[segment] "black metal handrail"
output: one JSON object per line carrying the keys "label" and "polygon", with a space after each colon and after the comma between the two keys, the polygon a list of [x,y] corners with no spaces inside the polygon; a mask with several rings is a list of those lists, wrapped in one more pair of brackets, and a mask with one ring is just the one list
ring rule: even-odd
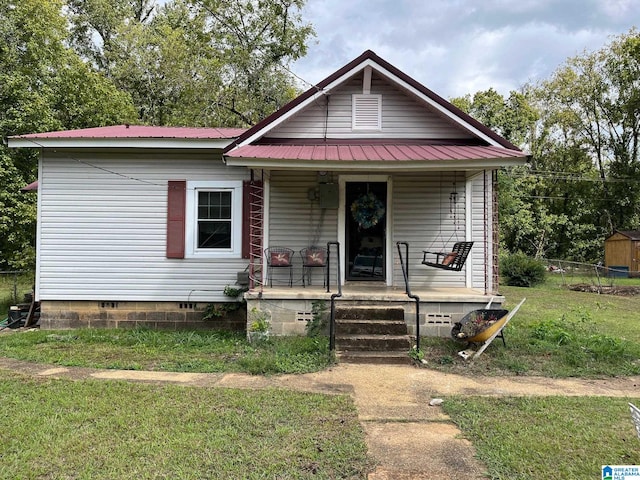
{"label": "black metal handrail", "polygon": [[338,292],[331,295],[330,300],[330,313],[329,336],[330,336],[329,345],[330,351],[335,350],[335,299],[342,296],[341,273],[340,242],[327,242],[327,293],[330,293],[330,269],[331,245],[336,245],[337,271],[337,280]]}
{"label": "black metal handrail", "polygon": [[[416,349],[420,351],[420,334],[419,311],[420,300],[418,296],[411,293],[409,281],[409,268],[408,264],[409,252],[409,244],[406,242],[398,242],[396,243],[403,275],[405,286],[405,293],[416,302]],[[405,256],[407,261],[406,265],[400,246],[405,245]]]}

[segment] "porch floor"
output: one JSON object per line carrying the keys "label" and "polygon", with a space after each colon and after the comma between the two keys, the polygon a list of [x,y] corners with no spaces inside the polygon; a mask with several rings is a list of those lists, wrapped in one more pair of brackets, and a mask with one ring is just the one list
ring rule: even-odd
{"label": "porch floor", "polygon": [[[342,289],[342,297],[337,301],[368,301],[391,302],[414,302],[407,295],[404,288],[387,286],[381,283],[363,282],[347,282]],[[423,287],[419,288],[412,288],[412,293],[420,298],[420,302],[469,303],[487,302],[494,296],[494,303],[503,303],[505,299],[502,295],[485,295],[483,291],[469,288],[435,287]],[[338,292],[337,286],[331,286],[331,290],[328,294],[326,287],[315,285],[303,287],[298,285],[291,287],[287,285],[270,287],[266,286],[256,288],[245,293],[245,298],[252,299],[305,300],[330,299],[331,295]]]}

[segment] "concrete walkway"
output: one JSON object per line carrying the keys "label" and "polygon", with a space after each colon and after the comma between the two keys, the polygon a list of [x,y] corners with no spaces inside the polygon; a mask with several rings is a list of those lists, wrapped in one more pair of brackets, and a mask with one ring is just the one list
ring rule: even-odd
{"label": "concrete walkway", "polygon": [[370,480],[408,480],[418,479],[447,480],[472,480],[485,478],[483,465],[476,460],[473,445],[460,437],[460,432],[438,406],[429,406],[430,400],[451,395],[515,396],[534,395],[640,397],[640,377],[601,380],[553,379],[538,377],[477,377],[471,378],[408,366],[362,365],[342,364],[328,370],[311,374],[264,377],[239,374],[212,374],[157,372],[56,367],[0,358],[0,368],[36,376],[75,379],[95,379],[178,384],[188,386],[256,389],[279,388],[328,394],[347,394],[353,398],[364,430],[370,455],[375,459],[378,468],[368,476]]}

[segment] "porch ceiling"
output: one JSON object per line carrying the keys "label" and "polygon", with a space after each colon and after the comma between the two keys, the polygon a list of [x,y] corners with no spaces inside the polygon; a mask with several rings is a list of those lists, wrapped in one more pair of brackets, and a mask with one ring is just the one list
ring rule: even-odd
{"label": "porch ceiling", "polygon": [[523,164],[528,157],[524,152],[493,146],[463,145],[429,145],[397,143],[382,144],[363,144],[281,145],[248,145],[234,149],[226,153],[225,157],[227,165],[263,168],[349,170],[367,169],[386,170],[415,170],[457,168],[484,168]]}

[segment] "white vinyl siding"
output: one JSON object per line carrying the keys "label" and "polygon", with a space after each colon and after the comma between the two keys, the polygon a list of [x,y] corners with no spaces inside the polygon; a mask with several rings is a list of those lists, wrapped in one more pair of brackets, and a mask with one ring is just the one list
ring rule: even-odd
{"label": "white vinyl siding", "polygon": [[381,129],[377,131],[353,131],[352,120],[353,109],[352,96],[362,94],[362,75],[360,74],[300,112],[281,125],[269,132],[268,137],[277,138],[347,138],[386,138],[453,139],[469,139],[473,138],[470,134],[448,120],[434,110],[421,104],[411,95],[393,86],[374,73],[371,90],[371,95],[381,95]]}
{"label": "white vinyl siding", "polygon": [[[484,279],[482,263],[483,241],[477,241],[463,269],[459,272],[451,272],[422,265],[423,250],[444,251],[456,242],[466,240],[465,209],[466,201],[465,172],[445,172],[441,174],[393,174],[393,199],[392,224],[393,284],[402,289],[404,284],[396,247],[398,241],[408,242],[410,246],[410,259],[409,268],[412,287],[467,287],[466,274],[468,267],[474,272],[474,284]],[[294,283],[301,277],[299,250],[313,244],[323,246],[329,241],[337,241],[338,229],[337,209],[320,209],[316,201],[307,200],[308,190],[317,186],[315,173],[308,173],[279,171],[270,173],[269,245],[289,247],[295,250]],[[449,197],[455,179],[458,194],[457,207],[457,219],[455,223],[450,213]],[[473,225],[477,229],[482,229],[482,225]],[[481,273],[478,277],[475,273],[478,268]]]}
{"label": "white vinyl siding", "polygon": [[37,280],[37,295],[40,300],[205,301],[223,301],[228,299],[223,293],[224,286],[236,283],[236,273],[245,269],[248,262],[238,257],[226,259],[166,259],[167,205],[167,180],[208,180],[222,182],[238,182],[247,178],[247,171],[243,168],[236,169],[224,166],[219,155],[184,153],[160,154],[123,152],[94,154],[75,152],[46,154],[41,168]]}
{"label": "white vinyl siding", "polygon": [[[412,287],[466,287],[465,271],[470,262],[459,272],[453,272],[422,265],[423,251],[447,251],[457,241],[465,241],[465,186],[464,173],[445,172],[441,174],[394,175],[393,180],[394,184],[393,201],[394,286],[403,287],[404,282],[395,245],[398,241],[409,243],[409,272]],[[457,184],[458,200],[457,218],[455,224],[450,211],[449,197],[455,179]],[[402,246],[402,254],[406,253]]]}
{"label": "white vinyl siding", "polygon": [[[275,171],[270,173],[269,212],[269,232],[268,245],[292,248],[295,252],[294,261],[294,285],[301,277],[301,258],[298,252],[303,248],[315,245],[325,247],[328,242],[337,240],[337,209],[321,209],[317,200],[309,200],[308,195],[309,189],[316,189],[318,185],[318,178],[316,172]],[[330,174],[327,180],[331,181]]]}

